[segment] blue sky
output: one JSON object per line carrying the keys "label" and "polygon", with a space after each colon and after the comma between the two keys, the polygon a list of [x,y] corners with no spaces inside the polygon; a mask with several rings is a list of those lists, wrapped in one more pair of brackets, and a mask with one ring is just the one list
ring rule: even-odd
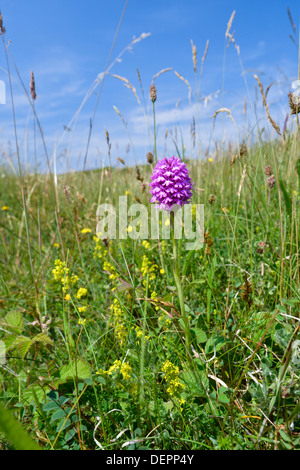
{"label": "blue sky", "polygon": [[[82,169],[91,120],[94,112],[100,85],[101,93],[96,111],[86,167],[93,168],[108,163],[105,129],[109,132],[112,147],[111,152],[113,164],[119,156],[129,164],[144,162],[146,153],[153,150],[152,104],[149,100],[149,88],[154,76],[164,69],[172,68],[155,79],[158,96],[156,107],[159,153],[169,156],[175,153],[175,138],[180,146],[183,139],[187,155],[193,157],[209,152],[213,156],[215,139],[231,140],[234,144],[246,137],[249,130],[255,134],[257,128],[265,125],[265,116],[260,97],[256,100],[254,72],[259,76],[265,88],[273,81],[268,97],[271,114],[281,127],[288,112],[287,94],[298,73],[298,50],[289,36],[293,31],[286,11],[289,6],[296,28],[296,41],[299,33],[300,3],[296,0],[253,1],[213,0],[209,2],[199,0],[127,0],[97,0],[54,0],[50,2],[33,0],[2,0],[1,7],[9,50],[25,85],[29,90],[30,70],[34,71],[38,98],[35,105],[44,133],[52,166],[55,159],[58,171]],[[34,164],[33,114],[11,60],[11,69],[21,160],[27,167]],[[16,161],[10,96],[4,50],[0,45],[0,79],[6,83],[7,103],[0,106],[0,150],[4,151],[4,162],[10,157],[15,166]],[[230,32],[234,34],[235,43],[226,48],[225,32],[233,10],[235,14]],[[126,8],[109,62],[109,73],[101,83],[115,35],[125,4]],[[40,139],[37,134],[38,163],[41,170],[46,169],[46,162]],[[234,123],[224,113],[216,118],[214,127],[211,116],[221,107],[230,108]],[[197,48],[198,74],[196,79],[193,67],[191,40]],[[193,147],[190,128],[195,117],[198,143]],[[209,46],[200,81],[199,73],[207,39]],[[124,76],[135,89],[137,96],[118,78],[112,75]],[[187,81],[192,91],[189,101],[189,86],[174,73],[176,72]],[[133,38],[145,37],[128,48]],[[243,115],[245,99],[247,103],[247,117]],[[143,93],[137,75],[137,68],[141,76]],[[64,125],[69,125],[71,130],[65,133]]]}

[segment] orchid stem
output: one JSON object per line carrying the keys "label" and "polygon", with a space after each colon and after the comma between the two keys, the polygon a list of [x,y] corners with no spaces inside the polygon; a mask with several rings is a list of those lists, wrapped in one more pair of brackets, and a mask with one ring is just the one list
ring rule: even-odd
{"label": "orchid stem", "polygon": [[189,321],[185,309],[184,297],[183,292],[180,276],[179,265],[179,261],[177,241],[175,238],[174,221],[174,214],[171,210],[170,216],[171,220],[171,225],[173,245],[174,267],[173,272],[179,300],[182,319],[183,319],[185,331],[185,343],[188,356],[190,356],[191,346]]}

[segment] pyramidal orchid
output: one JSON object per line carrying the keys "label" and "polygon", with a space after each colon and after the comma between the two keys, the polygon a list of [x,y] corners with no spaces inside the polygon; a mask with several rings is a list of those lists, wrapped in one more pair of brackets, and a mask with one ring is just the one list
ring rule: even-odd
{"label": "pyramidal orchid", "polygon": [[177,205],[181,206],[190,202],[192,195],[192,185],[188,170],[184,162],[181,162],[181,159],[174,156],[169,159],[165,158],[159,161],[155,167],[152,175],[150,184],[152,197],[150,203],[157,202],[160,209],[171,210]]}

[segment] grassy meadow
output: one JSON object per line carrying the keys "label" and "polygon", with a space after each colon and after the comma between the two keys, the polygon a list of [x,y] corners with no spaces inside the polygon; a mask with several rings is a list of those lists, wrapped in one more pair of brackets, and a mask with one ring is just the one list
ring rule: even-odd
{"label": "grassy meadow", "polygon": [[[299,394],[300,352],[299,320],[300,302],[299,241],[300,179],[299,139],[297,125],[294,131],[278,131],[275,139],[240,142],[237,146],[216,146],[214,158],[189,159],[183,142],[171,150],[187,164],[194,185],[192,204],[204,204],[205,217],[202,249],[185,252],[183,240],[174,246],[173,240],[135,240],[130,237],[133,220],[128,216],[127,239],[110,239],[96,235],[98,204],[109,203],[118,208],[118,197],[127,195],[129,204],[140,203],[150,209],[150,179],[156,160],[162,158],[157,149],[155,131],[153,143],[153,162],[134,167],[110,154],[112,164],[96,170],[72,172],[56,175],[25,171],[21,164],[14,170],[3,161],[1,169],[0,204],[0,339],[5,358],[0,365],[0,449],[26,448],[82,450],[291,450],[300,448],[300,417]],[[271,132],[277,124],[268,115]],[[285,112],[290,112],[288,96]],[[176,258],[178,271],[173,269]]]}

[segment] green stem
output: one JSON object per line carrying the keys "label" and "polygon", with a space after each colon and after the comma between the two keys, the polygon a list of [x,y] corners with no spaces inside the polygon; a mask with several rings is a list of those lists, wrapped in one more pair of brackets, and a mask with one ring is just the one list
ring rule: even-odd
{"label": "green stem", "polygon": [[144,377],[145,355],[145,340],[146,330],[147,308],[147,302],[149,285],[148,284],[148,276],[147,274],[147,279],[146,290],[145,294],[146,300],[144,304],[143,313],[142,337],[141,349],[140,364],[140,385],[139,392],[140,412],[143,408],[144,404]]}
{"label": "green stem", "polygon": [[157,164],[157,153],[156,136],[156,127],[155,110],[155,106],[153,101],[153,112],[154,128],[154,148],[155,160],[155,164]]}
{"label": "green stem", "polygon": [[175,238],[174,223],[174,214],[172,211],[170,214],[171,222],[171,226],[173,245],[174,267],[173,271],[175,283],[176,284],[179,301],[182,319],[183,319],[185,331],[185,345],[189,357],[191,352],[190,345],[191,345],[190,332],[188,317],[185,310],[184,298],[182,286],[180,277],[178,249],[177,242]]}

